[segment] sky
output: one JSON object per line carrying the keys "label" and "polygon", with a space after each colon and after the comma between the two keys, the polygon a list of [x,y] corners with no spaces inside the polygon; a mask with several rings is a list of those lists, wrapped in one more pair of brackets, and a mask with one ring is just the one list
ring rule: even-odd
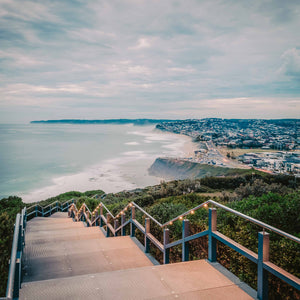
{"label": "sky", "polygon": [[18,0],[0,0],[0,123],[21,123],[38,120],[70,118],[91,119],[124,118],[162,118],[179,119],[212,117],[231,118],[300,118],[300,0],[294,0],[206,0],[163,0],[40,0],[36,1]]}

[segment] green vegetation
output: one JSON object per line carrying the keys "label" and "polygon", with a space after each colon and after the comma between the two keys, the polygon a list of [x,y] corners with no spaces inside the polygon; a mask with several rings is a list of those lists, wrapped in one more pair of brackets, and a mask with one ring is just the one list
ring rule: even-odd
{"label": "green vegetation", "polygon": [[[76,197],[78,207],[85,202],[92,211],[100,201],[103,201],[110,211],[115,215],[132,200],[142,207],[161,223],[165,222],[211,198],[209,195],[215,195],[213,199],[241,212],[265,222],[296,236],[300,237],[300,200],[299,181],[295,182],[294,178],[287,176],[276,176],[252,171],[241,176],[221,177],[210,177],[193,180],[189,179],[166,182],[162,181],[159,185],[107,195],[103,200],[93,195],[102,195],[103,191],[90,191],[85,193],[75,192],[68,192],[38,203],[44,206],[56,201],[63,202]],[[19,197],[11,197],[0,200],[1,213],[0,217],[1,275],[1,296],[5,293],[7,274],[15,215],[25,205]],[[231,214],[218,209],[218,230],[229,237],[257,253],[257,235],[261,228]],[[275,234],[271,233],[271,261],[300,278],[300,245]],[[222,244],[218,242],[218,261],[232,272],[256,289],[256,265]],[[270,275],[270,299],[288,299],[300,299],[297,291]],[[191,234],[207,229],[208,213],[206,209],[201,209],[189,216]],[[190,242],[190,260],[207,258],[207,238],[201,238]],[[169,227],[171,242],[181,238],[181,221],[177,221]],[[180,246],[171,249],[170,258],[171,262],[181,261],[181,250]],[[162,241],[162,230],[151,222],[151,232],[158,240]],[[153,247],[150,252],[161,262],[162,254]],[[141,213],[137,213],[136,217],[141,224],[145,221]],[[137,238],[142,240],[142,235],[137,232]]]}
{"label": "green vegetation", "polygon": [[67,192],[54,197],[52,197],[42,201],[30,203],[26,203],[26,206],[29,207],[33,205],[38,204],[42,206],[46,206],[52,203],[57,201],[61,203],[62,203],[69,200],[73,198],[76,199],[77,199],[80,197],[86,197],[86,198],[95,196],[96,195],[100,196],[104,194],[105,193],[101,190],[94,190],[90,191],[82,192],[73,191]]}

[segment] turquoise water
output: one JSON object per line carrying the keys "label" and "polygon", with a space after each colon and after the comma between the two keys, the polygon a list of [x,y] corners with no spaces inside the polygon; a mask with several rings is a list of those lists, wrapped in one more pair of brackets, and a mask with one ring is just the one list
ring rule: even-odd
{"label": "turquoise water", "polygon": [[190,140],[184,137],[160,132],[149,126],[145,127],[129,125],[81,125],[59,124],[31,124],[21,125],[1,124],[0,129],[0,198],[12,195],[19,195],[27,202],[41,200],[59,193],[74,190],[84,191],[90,189],[102,189],[109,192],[155,184],[159,182],[160,178],[149,176],[147,171],[157,156],[184,156],[184,147]]}

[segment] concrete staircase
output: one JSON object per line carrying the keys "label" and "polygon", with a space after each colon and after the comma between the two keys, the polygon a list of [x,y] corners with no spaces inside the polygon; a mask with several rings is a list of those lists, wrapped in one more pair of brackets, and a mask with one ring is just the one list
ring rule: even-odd
{"label": "concrete staircase", "polygon": [[245,285],[233,277],[229,278],[216,269],[213,265],[204,260],[193,261],[166,265],[154,265],[138,246],[133,239],[127,236],[119,237],[105,238],[99,227],[84,227],[83,222],[75,222],[64,213],[58,212],[48,218],[37,217],[28,222],[26,232],[26,245],[24,251],[25,274],[20,292],[20,299],[117,299],[223,299],[253,299],[242,289]]}

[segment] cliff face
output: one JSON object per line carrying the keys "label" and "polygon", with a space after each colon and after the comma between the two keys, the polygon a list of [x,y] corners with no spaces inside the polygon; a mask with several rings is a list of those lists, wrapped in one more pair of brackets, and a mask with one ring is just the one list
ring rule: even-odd
{"label": "cliff face", "polygon": [[211,176],[224,176],[229,175],[233,176],[236,175],[240,175],[247,172],[246,170],[226,168],[207,165],[176,159],[164,158],[157,158],[149,169],[149,174],[155,176],[164,178],[170,180],[192,178],[190,179],[201,178]]}

